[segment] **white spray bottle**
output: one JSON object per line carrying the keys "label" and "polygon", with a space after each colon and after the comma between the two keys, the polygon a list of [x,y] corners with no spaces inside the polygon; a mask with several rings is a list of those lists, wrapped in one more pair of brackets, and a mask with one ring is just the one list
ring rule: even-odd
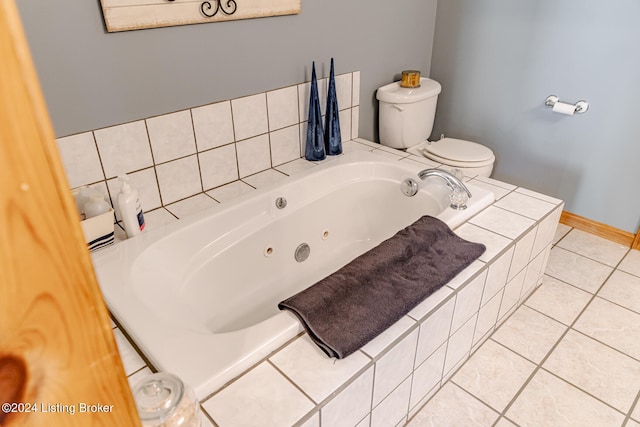
{"label": "white spray bottle", "polygon": [[141,204],[137,190],[131,187],[129,183],[129,178],[125,175],[118,176],[121,182],[120,192],[117,198],[117,202],[126,233],[129,238],[137,235],[141,233],[145,226],[145,222]]}

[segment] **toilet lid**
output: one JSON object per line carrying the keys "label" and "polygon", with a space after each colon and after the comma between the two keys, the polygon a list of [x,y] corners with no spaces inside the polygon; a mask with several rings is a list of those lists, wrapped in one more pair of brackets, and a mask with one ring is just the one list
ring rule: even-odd
{"label": "toilet lid", "polygon": [[427,152],[444,159],[461,162],[485,162],[494,159],[493,152],[488,148],[480,144],[473,142],[459,139],[449,138],[443,138],[438,141],[435,141],[425,147]]}

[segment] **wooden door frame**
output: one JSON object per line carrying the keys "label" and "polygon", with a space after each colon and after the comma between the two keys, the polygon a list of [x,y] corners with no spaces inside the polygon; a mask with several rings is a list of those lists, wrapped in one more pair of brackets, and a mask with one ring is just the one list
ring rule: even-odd
{"label": "wooden door frame", "polygon": [[100,291],[57,149],[53,132],[14,0],[0,0],[0,56],[2,63],[0,78],[0,403],[10,403],[0,409],[0,423],[3,427],[24,426],[141,426],[115,341],[108,313]]}

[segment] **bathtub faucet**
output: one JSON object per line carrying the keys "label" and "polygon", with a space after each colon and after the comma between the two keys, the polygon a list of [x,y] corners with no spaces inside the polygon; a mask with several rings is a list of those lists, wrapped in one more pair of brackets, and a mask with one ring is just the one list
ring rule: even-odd
{"label": "bathtub faucet", "polygon": [[445,170],[432,168],[423,170],[418,173],[418,177],[423,180],[431,176],[437,176],[443,179],[451,189],[455,191],[457,190],[466,192],[467,195],[470,199],[472,196],[470,192],[463,182],[451,173]]}

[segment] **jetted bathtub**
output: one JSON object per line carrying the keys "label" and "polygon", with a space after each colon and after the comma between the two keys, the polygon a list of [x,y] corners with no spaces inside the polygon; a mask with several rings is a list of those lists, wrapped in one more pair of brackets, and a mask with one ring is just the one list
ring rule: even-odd
{"label": "jetted bathtub", "polygon": [[[94,253],[93,258],[98,279],[109,309],[152,363],[160,370],[172,372],[194,387],[199,398],[205,397],[300,333],[302,329],[294,315],[277,310],[280,301],[314,284],[424,215],[437,216],[453,229],[494,201],[493,193],[468,184],[472,196],[465,211],[448,208],[450,191],[437,176],[420,182],[416,173],[427,167],[412,161],[396,160],[369,152],[355,152],[344,155],[289,178],[285,184],[257,190],[226,203]],[[412,177],[421,187],[415,196],[409,197],[401,193],[401,182]]]}

